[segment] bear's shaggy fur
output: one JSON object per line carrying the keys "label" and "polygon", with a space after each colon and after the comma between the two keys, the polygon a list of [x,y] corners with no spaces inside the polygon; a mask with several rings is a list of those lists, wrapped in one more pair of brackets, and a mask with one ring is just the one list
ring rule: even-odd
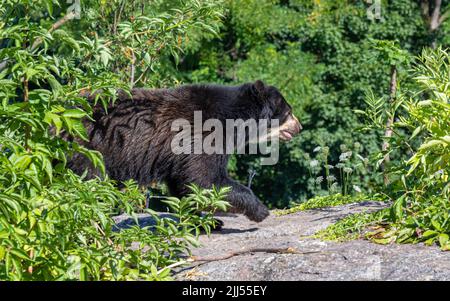
{"label": "bear's shaggy fur", "polygon": [[[202,111],[203,119],[215,118],[223,122],[227,119],[279,119],[281,124],[293,119],[290,106],[276,88],[257,81],[257,82],[230,87],[214,85],[189,85],[171,89],[133,89],[130,96],[124,93],[119,93],[119,99],[114,106],[110,107],[107,114],[100,106],[94,108],[94,121],[84,120],[90,141],[84,146],[98,151],[103,155],[107,173],[113,180],[122,181],[133,179],[143,186],[153,181],[165,181],[172,195],[180,197],[189,192],[186,184],[195,183],[202,187],[208,188],[212,186],[231,186],[232,190],[227,198],[236,211],[243,213],[250,219],[259,222],[269,215],[267,208],[262,204],[250,189],[229,178],[226,170],[229,155],[223,154],[174,154],[171,149],[171,142],[176,133],[171,131],[172,120],[182,118],[193,122],[195,111]],[[69,167],[81,175],[87,168],[90,177],[98,175],[84,155],[76,154],[69,162]],[[289,138],[300,131],[301,125],[296,121],[288,130]]]}

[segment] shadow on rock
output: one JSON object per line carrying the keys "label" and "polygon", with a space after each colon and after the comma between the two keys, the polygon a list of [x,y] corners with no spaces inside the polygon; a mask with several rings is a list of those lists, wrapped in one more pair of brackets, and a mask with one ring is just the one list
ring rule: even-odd
{"label": "shadow on rock", "polygon": [[254,232],[258,230],[260,228],[253,227],[255,228],[244,229],[240,229],[226,228],[222,228],[220,232],[222,234],[236,234],[250,232]]}
{"label": "shadow on rock", "polygon": [[[116,223],[114,230],[126,229],[137,225],[142,228],[147,227],[151,230],[154,226],[158,225],[156,220],[155,217],[148,214],[136,214],[136,220],[132,217],[128,215],[123,214],[118,216],[112,217]],[[179,221],[172,215],[168,213],[159,213],[158,216],[159,219],[170,219],[177,222]]]}

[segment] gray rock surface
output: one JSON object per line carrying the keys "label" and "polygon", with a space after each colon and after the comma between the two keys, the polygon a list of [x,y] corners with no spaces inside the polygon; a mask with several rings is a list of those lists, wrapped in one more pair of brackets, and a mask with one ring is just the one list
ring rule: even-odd
{"label": "gray rock surface", "polygon": [[307,237],[349,214],[370,210],[377,210],[385,206],[379,203],[367,202],[330,208],[310,210],[283,216],[272,215],[260,224],[254,223],[239,215],[229,215],[219,217],[225,224],[222,231],[214,233],[210,236],[202,235],[200,239],[202,246],[193,250],[193,255],[204,257],[219,256],[250,248],[293,248],[305,254],[283,254],[258,252],[252,254],[248,253],[223,260],[208,262],[196,267],[185,267],[178,270],[174,277],[179,280],[321,280],[450,280],[450,252],[443,252],[437,247],[430,247],[419,244],[415,245],[380,245],[363,240],[358,240],[340,243],[312,239]]}
{"label": "gray rock surface", "polygon": [[[174,276],[176,280],[323,280],[450,280],[450,252],[444,252],[435,246],[399,244],[381,245],[364,240],[357,240],[345,242],[332,242],[309,238],[311,235],[344,217],[353,213],[383,209],[385,203],[367,202],[336,207],[310,210],[282,216],[271,215],[261,223],[251,222],[243,216],[230,214],[219,217],[225,224],[222,230],[209,236],[204,235],[200,237],[201,247],[192,250],[193,256],[206,257],[219,257],[251,248],[293,248],[301,254],[287,254],[260,252],[242,254],[223,260],[204,262],[198,266],[199,262],[195,262],[190,266],[178,268]],[[129,216],[122,215],[115,218],[118,228],[125,228],[135,223]],[[138,214],[138,221],[141,227],[154,225],[153,219],[145,214]],[[161,216],[170,216],[162,212]]]}

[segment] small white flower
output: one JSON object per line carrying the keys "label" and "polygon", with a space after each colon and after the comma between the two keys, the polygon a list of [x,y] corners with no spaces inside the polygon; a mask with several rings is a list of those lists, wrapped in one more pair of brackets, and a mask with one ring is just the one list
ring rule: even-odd
{"label": "small white flower", "polygon": [[330,182],[335,182],[336,181],[336,177],[333,175],[331,175],[327,177],[327,181]]}
{"label": "small white flower", "polygon": [[356,192],[361,193],[362,191],[360,187],[356,185],[353,185],[353,188]]}
{"label": "small white flower", "polygon": [[352,173],[353,172],[352,168],[346,167],[342,170],[346,173]]}
{"label": "small white flower", "polygon": [[435,177],[440,178],[440,175],[441,177],[444,173],[444,170],[441,169],[441,170],[436,171],[434,174]]}
{"label": "small white flower", "polygon": [[322,177],[324,176],[320,176],[316,178],[315,181],[317,184],[321,184],[322,183],[324,178]]}
{"label": "small white flower", "polygon": [[331,191],[337,191],[338,189],[338,183],[336,182],[332,184],[330,188]]}
{"label": "small white flower", "polygon": [[314,160],[310,161],[310,167],[313,167],[311,168],[318,166],[319,163],[318,160]]}
{"label": "small white flower", "polygon": [[342,163],[339,163],[335,166],[340,169],[345,167],[346,166]]}
{"label": "small white flower", "polygon": [[320,146],[316,146],[318,147],[314,148],[313,152],[315,153],[320,151],[321,149],[321,147]]}
{"label": "small white flower", "polygon": [[325,167],[329,169],[333,169],[335,167],[332,165],[325,165]]}
{"label": "small white flower", "polygon": [[340,155],[339,158],[340,161],[345,161],[352,156],[352,152],[350,151],[346,152],[345,152]]}

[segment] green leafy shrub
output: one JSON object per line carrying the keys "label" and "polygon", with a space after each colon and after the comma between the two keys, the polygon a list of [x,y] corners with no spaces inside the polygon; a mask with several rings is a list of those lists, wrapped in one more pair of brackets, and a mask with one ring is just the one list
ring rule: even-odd
{"label": "green leafy shrub", "polygon": [[277,215],[284,215],[306,210],[313,209],[329,207],[337,206],[354,203],[369,201],[384,201],[384,198],[380,195],[371,195],[359,194],[354,196],[348,195],[343,195],[339,193],[325,196],[318,196],[310,199],[300,204],[284,210],[279,210],[274,213]]}
{"label": "green leafy shrub", "polygon": [[[390,214],[387,218],[392,224],[384,234],[399,242],[406,242],[425,241],[429,243],[438,242],[444,250],[450,249],[449,235],[450,231],[449,218],[450,194],[450,117],[449,90],[450,57],[446,50],[425,50],[419,58],[413,74],[418,86],[412,91],[405,91],[398,104],[394,104],[391,109],[398,119],[393,125],[395,137],[389,141],[392,146],[391,151],[398,151],[405,148],[409,149],[408,156],[404,159],[390,164],[389,171],[392,181],[390,195],[394,201]],[[401,135],[400,129],[404,131],[407,135]]]}
{"label": "green leafy shrub", "polygon": [[313,236],[320,239],[336,241],[343,241],[356,239],[361,238],[364,233],[368,231],[368,227],[372,226],[377,227],[384,221],[385,214],[388,213],[389,209],[385,209],[372,213],[363,212],[347,216],[335,223],[322,230],[319,231]]}
{"label": "green leafy shrub", "polygon": [[194,34],[200,40],[199,29],[215,30],[205,21],[219,18],[220,12],[212,2],[184,1],[157,2],[137,7],[134,2],[118,1],[83,1],[79,16],[66,5],[55,1],[1,0],[0,7],[0,279],[15,280],[86,280],[167,279],[172,265],[193,245],[201,227],[209,232],[214,223],[211,213],[199,217],[197,211],[226,209],[223,200],[226,191],[209,190],[203,191],[193,187],[193,194],[184,199],[171,199],[169,205],[175,211],[174,218],[180,221],[154,216],[156,226],[150,229],[135,227],[116,232],[112,215],[124,212],[132,216],[134,209],[142,207],[144,197],[135,184],[128,182],[122,192],[106,177],[87,180],[67,169],[65,160],[76,152],[87,156],[99,170],[105,171],[100,153],[82,147],[78,142],[88,139],[82,122],[83,118],[92,118],[92,105],[81,95],[86,91],[102,91],[96,101],[106,106],[112,101],[118,88],[128,90],[135,85],[173,83],[171,68],[163,69],[179,54],[182,41],[180,37]]}
{"label": "green leafy shrub", "polygon": [[[416,82],[416,86],[408,86],[408,90],[402,91],[396,101],[387,105],[387,111],[373,108],[380,108],[381,99],[368,98],[369,109],[364,113],[369,123],[366,129],[383,130],[386,124],[386,117],[395,116],[395,121],[392,125],[393,137],[387,137],[390,147],[384,152],[380,152],[373,157],[377,164],[381,163],[387,154],[396,154],[400,159],[390,161],[385,171],[390,181],[389,187],[380,187],[379,192],[387,196],[394,204],[389,208],[376,216],[385,223],[374,232],[366,234],[371,239],[380,243],[398,242],[402,243],[423,242],[429,244],[438,243],[443,250],[450,250],[450,184],[449,180],[450,168],[450,117],[449,90],[450,57],[447,51],[441,49],[433,50],[425,49],[416,62],[412,76]],[[343,229],[348,223],[352,224],[358,217],[353,217],[337,223],[328,233],[337,232],[333,229]],[[362,218],[358,222],[359,229],[363,225],[366,218]]]}

